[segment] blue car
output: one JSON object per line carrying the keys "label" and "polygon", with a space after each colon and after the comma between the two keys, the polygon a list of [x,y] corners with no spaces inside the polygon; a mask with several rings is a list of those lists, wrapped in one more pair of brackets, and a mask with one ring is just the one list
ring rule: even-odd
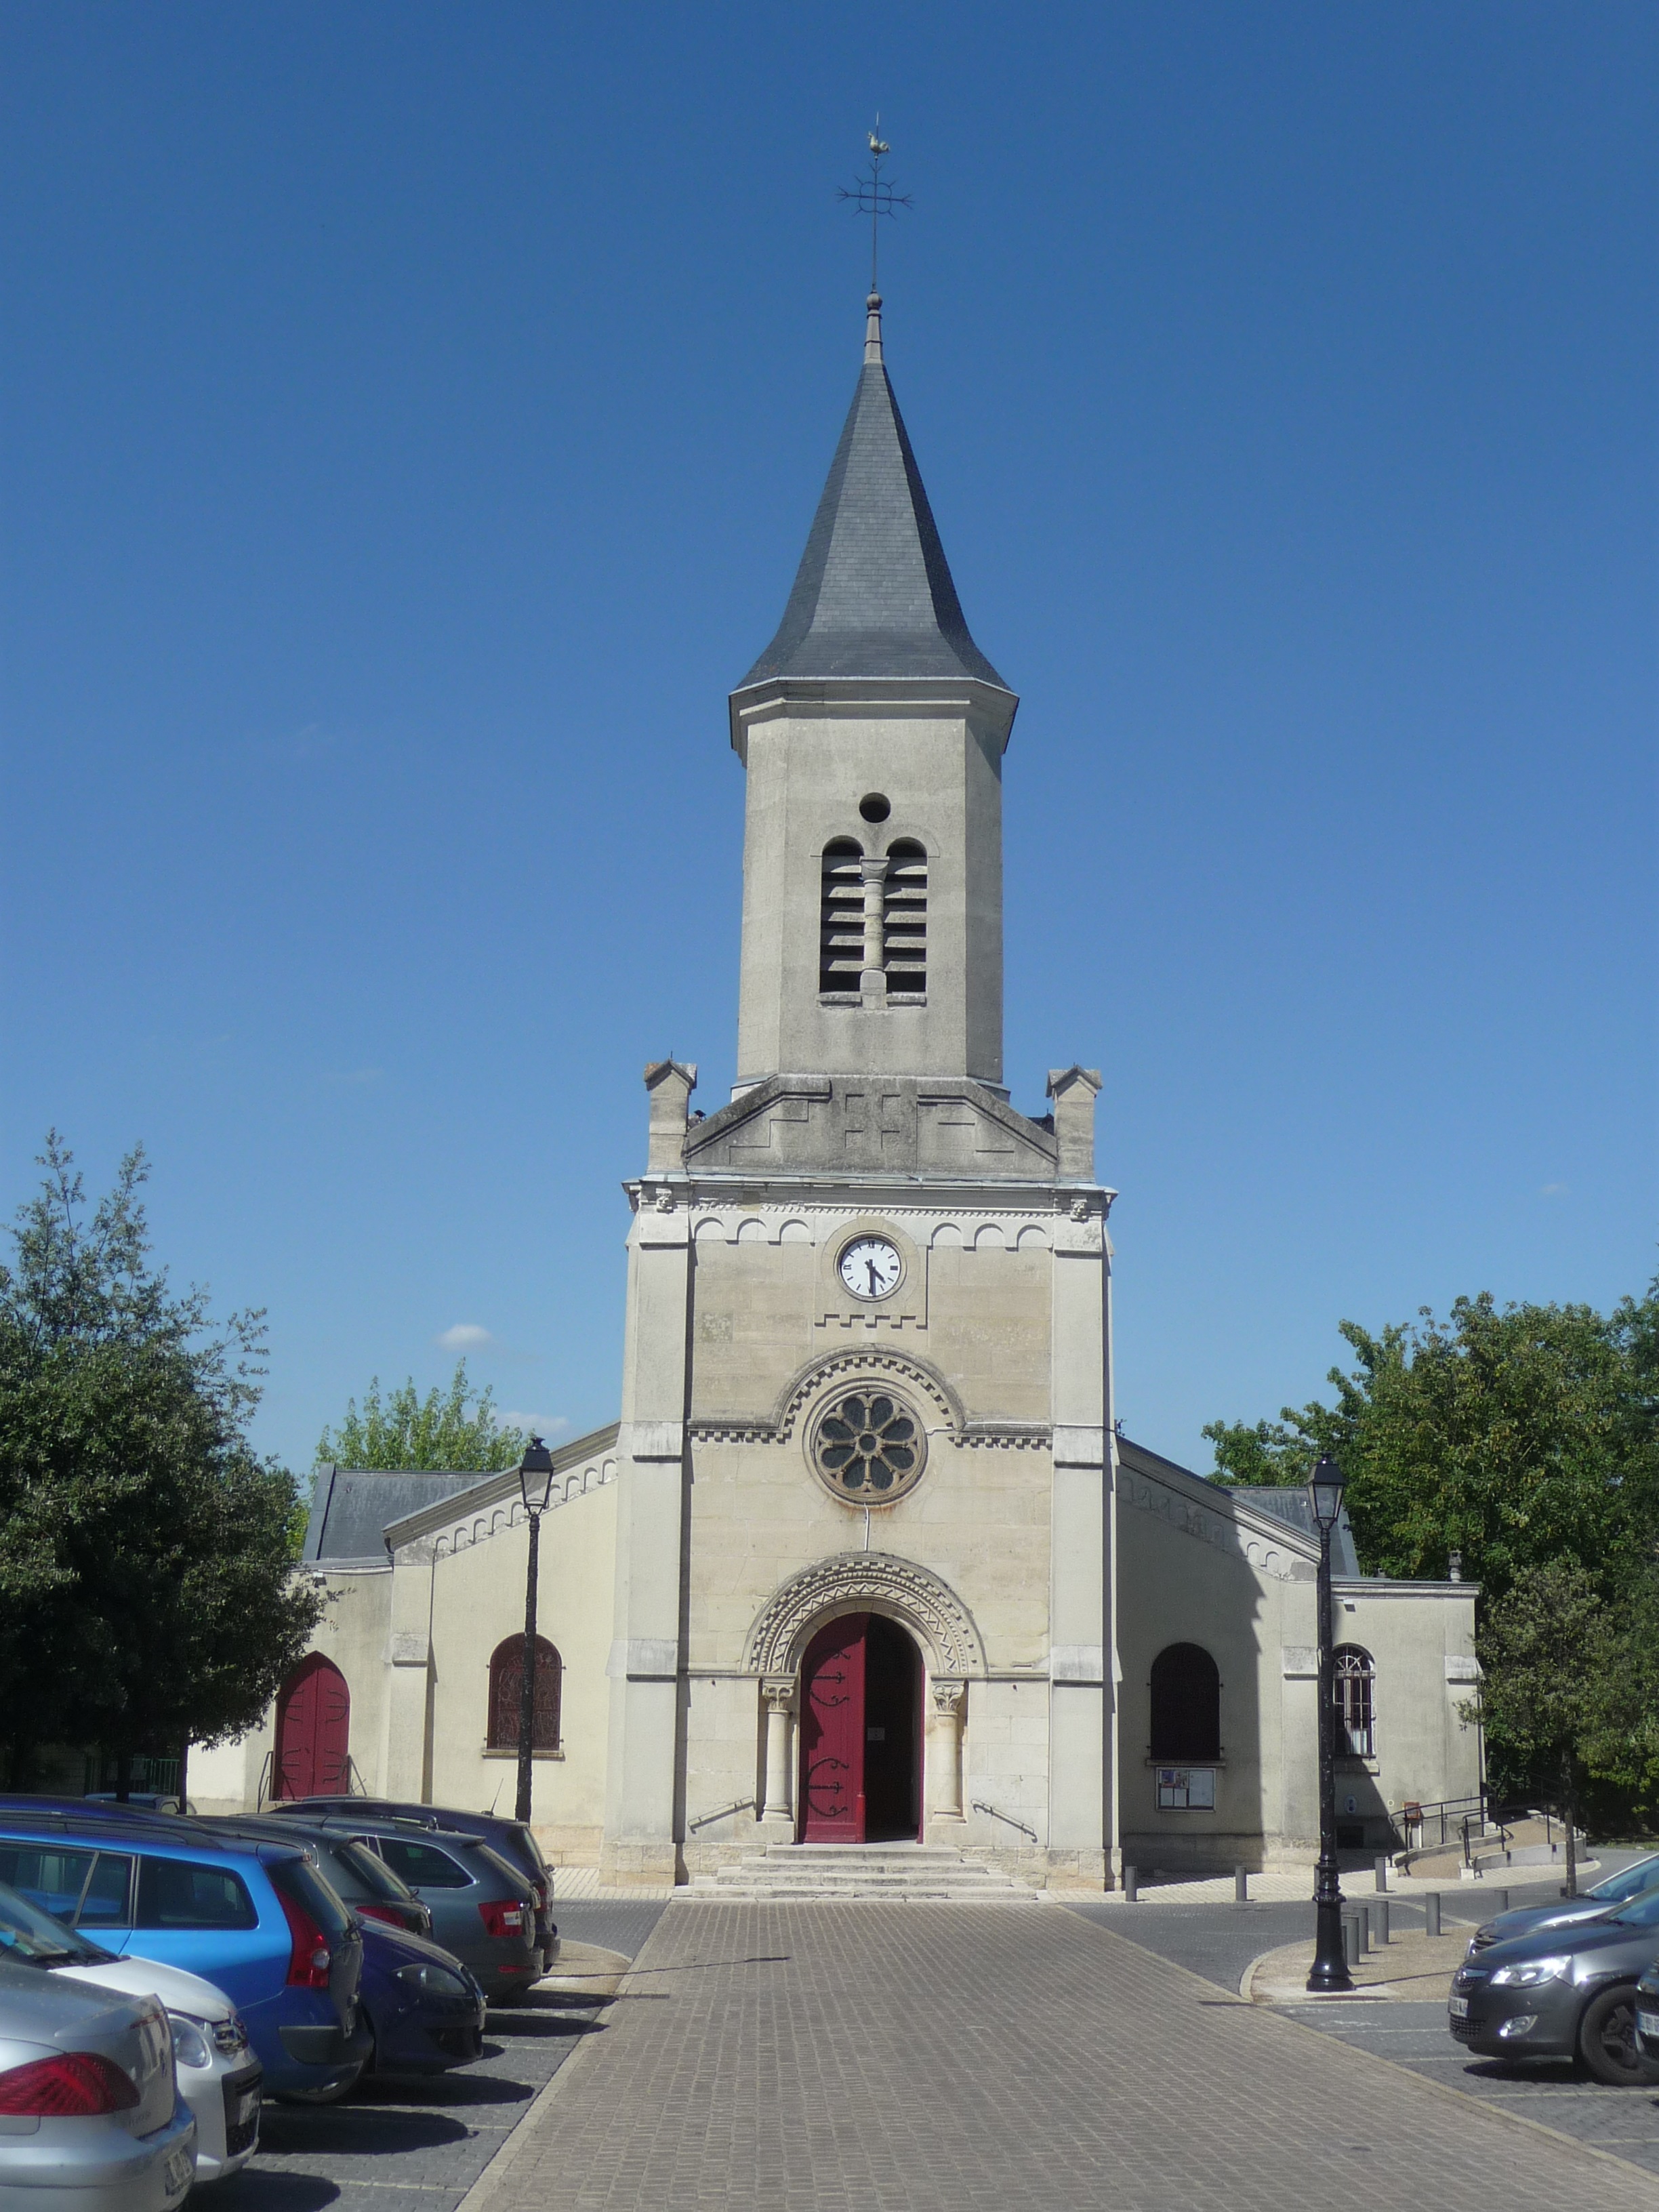
{"label": "blue car", "polygon": [[365,1924],[360,2008],[374,2039],[367,2069],[380,2074],[436,2073],[472,2062],[482,2055],[486,2001],[483,1990],[465,1965],[453,1955],[417,1934],[386,1926]]}
{"label": "blue car", "polygon": [[374,2050],[374,2035],[357,2007],[365,1940],[358,1924],[301,1850],[276,1843],[197,1841],[179,1819],[142,1814],[131,1821],[0,1808],[0,1880],[114,1954],[155,1959],[198,1974],[222,1990],[241,2014],[270,2094],[298,2101],[329,2101],[349,2090]]}

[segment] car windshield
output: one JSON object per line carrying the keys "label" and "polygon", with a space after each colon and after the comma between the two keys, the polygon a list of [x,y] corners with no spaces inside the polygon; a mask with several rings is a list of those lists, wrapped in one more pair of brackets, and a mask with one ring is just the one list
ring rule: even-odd
{"label": "car windshield", "polygon": [[16,1962],[43,1966],[92,1965],[106,1961],[113,1955],[81,1936],[9,1887],[0,1883],[0,1955]]}
{"label": "car windshield", "polygon": [[1659,1926],[1659,1887],[1650,1891],[1624,1905],[1620,1911],[1602,1916],[1608,1923],[1638,1926],[1644,1928]]}
{"label": "car windshield", "polygon": [[1620,1902],[1635,1898],[1659,1886],[1659,1854],[1648,1855],[1592,1887],[1584,1893],[1587,1897],[1613,1902]]}

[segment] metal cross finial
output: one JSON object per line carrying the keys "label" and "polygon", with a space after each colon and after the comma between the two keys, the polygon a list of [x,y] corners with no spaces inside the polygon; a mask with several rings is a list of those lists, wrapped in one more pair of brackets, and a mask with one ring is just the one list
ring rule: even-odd
{"label": "metal cross finial", "polygon": [[881,137],[878,114],[875,128],[868,135],[870,171],[850,189],[838,189],[837,198],[849,204],[854,213],[869,216],[872,224],[872,261],[871,293],[877,293],[878,224],[881,216],[895,217],[899,208],[909,208],[913,204],[910,195],[899,193],[881,177],[881,161],[891,149]]}

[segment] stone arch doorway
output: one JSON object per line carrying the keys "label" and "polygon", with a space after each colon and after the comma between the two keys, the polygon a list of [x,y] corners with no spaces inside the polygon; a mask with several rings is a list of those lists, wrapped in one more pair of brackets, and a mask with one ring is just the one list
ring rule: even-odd
{"label": "stone arch doorway", "polygon": [[800,1671],[799,1838],[806,1843],[863,1843],[919,1839],[922,1814],[922,1656],[915,1640],[900,1623],[883,1613],[863,1612],[839,1615],[816,1632],[803,1655]]}

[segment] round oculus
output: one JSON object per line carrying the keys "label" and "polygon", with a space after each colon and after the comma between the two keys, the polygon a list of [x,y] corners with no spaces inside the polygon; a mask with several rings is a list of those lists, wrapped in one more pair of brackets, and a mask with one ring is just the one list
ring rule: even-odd
{"label": "round oculus", "polygon": [[926,1457],[926,1434],[921,1422],[902,1398],[890,1391],[859,1387],[834,1398],[821,1413],[813,1431],[808,1454],[820,1478],[842,1502],[856,1504],[890,1504],[908,1492],[921,1478]]}
{"label": "round oculus", "polygon": [[842,1252],[838,1263],[839,1276],[847,1291],[864,1300],[877,1300],[890,1295],[898,1286],[903,1273],[902,1256],[890,1239],[868,1234],[852,1240]]}

